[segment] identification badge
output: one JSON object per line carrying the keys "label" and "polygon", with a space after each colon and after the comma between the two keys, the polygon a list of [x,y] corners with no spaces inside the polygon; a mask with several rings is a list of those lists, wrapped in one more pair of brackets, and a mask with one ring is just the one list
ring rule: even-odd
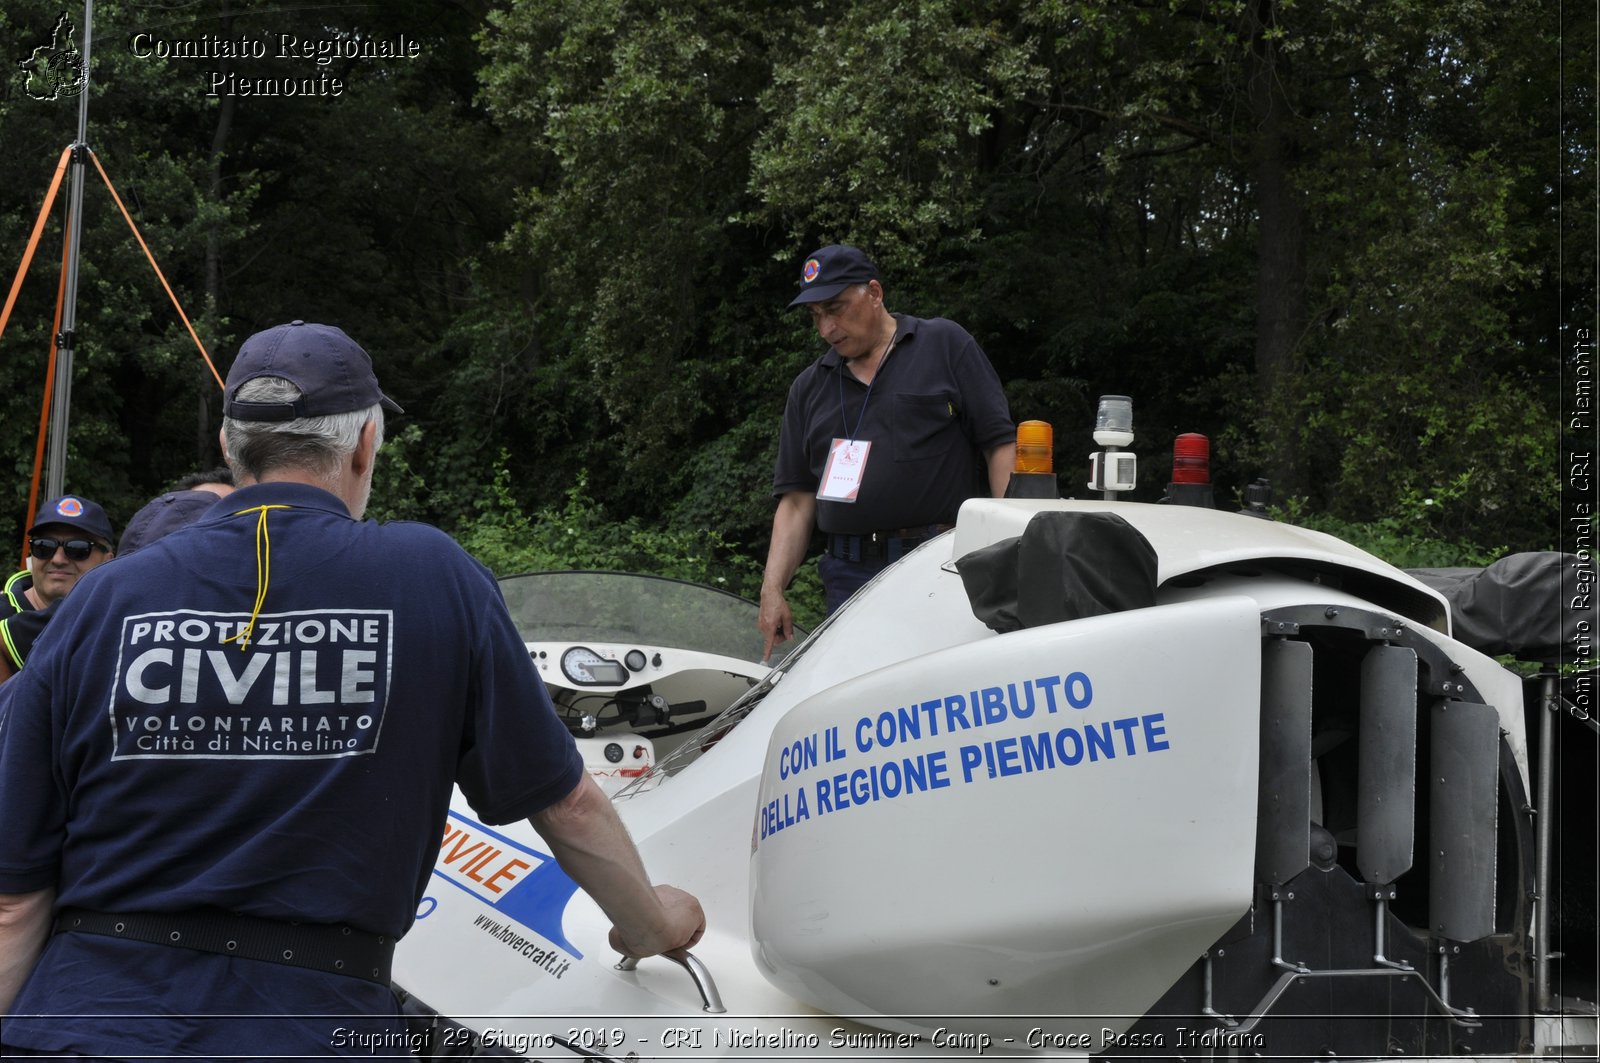
{"label": "identification badge", "polygon": [[829,456],[822,474],[821,483],[816,496],[819,500],[837,502],[855,502],[859,492],[871,443],[866,441],[835,438],[832,442]]}

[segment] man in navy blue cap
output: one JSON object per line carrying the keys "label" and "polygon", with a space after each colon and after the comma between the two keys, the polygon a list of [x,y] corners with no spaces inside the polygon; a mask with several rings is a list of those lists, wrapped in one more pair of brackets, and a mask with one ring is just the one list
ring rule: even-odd
{"label": "man in navy blue cap", "polygon": [[84,574],[113,557],[111,524],[103,508],[91,500],[75,495],[66,495],[46,501],[37,511],[34,522],[28,529],[29,567],[8,578],[0,595],[0,618],[28,610],[43,610],[69,593]]}
{"label": "man in navy blue cap", "polygon": [[772,489],[778,503],[762,588],[759,620],[768,656],[775,643],[792,637],[792,616],[784,592],[805,556],[814,524],[826,535],[825,552],[819,563],[830,613],[880,570],[923,541],[953,526],[960,503],[977,495],[1003,496],[1014,463],[1015,430],[998,376],[974,338],[952,320],[889,313],[877,266],[857,247],[835,244],[816,250],[802,264],[799,292],[788,305],[806,307],[828,350],[796,378],[789,391]]}
{"label": "man in navy blue cap", "polygon": [[[440,531],[422,524],[362,521],[387,412],[399,409],[380,389],[367,353],[339,328],[295,321],[248,338],[227,376],[222,445],[239,488],[196,521],[118,560],[114,577],[91,575],[60,608],[25,667],[0,690],[0,1008],[4,1047],[98,1058],[366,1055],[372,1045],[410,1044],[389,975],[393,944],[410,926],[432,880],[456,784],[484,825],[529,819],[561,866],[612,920],[611,947],[636,958],[695,944],[705,917],[692,895],[651,883],[610,802],[592,781],[553,706],[491,574]],[[500,891],[556,865],[533,856],[496,872]],[[600,942],[544,942],[577,958]]]}
{"label": "man in navy blue cap", "polygon": [[68,594],[84,574],[114,557],[111,523],[101,505],[75,494],[49,500],[39,507],[33,525],[28,529],[29,567],[11,576],[0,591],[0,683],[21,668],[31,647],[54,612],[54,606]]}
{"label": "man in navy blue cap", "polygon": [[[232,492],[232,470],[221,468],[187,475],[175,484],[173,489],[155,498],[130,519],[117,542],[115,556],[125,556],[133,550],[198,519],[222,496]],[[0,683],[20,669],[54,611],[52,602],[50,608],[24,611],[0,620]]]}

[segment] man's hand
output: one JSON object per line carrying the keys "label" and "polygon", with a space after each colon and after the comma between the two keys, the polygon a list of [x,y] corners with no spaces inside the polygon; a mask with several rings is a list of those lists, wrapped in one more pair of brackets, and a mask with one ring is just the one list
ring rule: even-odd
{"label": "man's hand", "polygon": [[793,639],[793,621],[791,609],[781,591],[762,588],[758,627],[764,638],[763,663],[769,662],[775,644]]}
{"label": "man's hand", "polygon": [[626,957],[640,958],[692,947],[702,938],[705,928],[705,916],[699,901],[692,895],[671,885],[658,885],[653,888],[661,906],[659,924],[646,934],[636,931],[626,933],[614,925],[608,937],[612,948]]}

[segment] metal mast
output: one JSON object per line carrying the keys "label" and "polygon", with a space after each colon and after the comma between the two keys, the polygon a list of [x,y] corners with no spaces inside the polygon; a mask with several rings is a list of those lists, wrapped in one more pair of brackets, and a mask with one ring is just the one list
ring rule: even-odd
{"label": "metal mast", "polygon": [[66,277],[60,334],[57,339],[57,365],[50,426],[46,487],[47,497],[57,497],[64,493],[65,468],[70,409],[78,279],[78,266],[82,226],[82,204],[88,146],[87,135],[93,8],[93,0],[85,0],[84,30],[81,48],[82,60],[82,86],[80,96],[77,138],[73,146],[69,192]]}

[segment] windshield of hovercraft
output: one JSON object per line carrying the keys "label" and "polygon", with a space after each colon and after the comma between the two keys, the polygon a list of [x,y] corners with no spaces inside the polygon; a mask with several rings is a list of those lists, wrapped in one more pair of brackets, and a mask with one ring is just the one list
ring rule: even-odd
{"label": "windshield of hovercraft", "polygon": [[[757,709],[770,691],[782,680],[783,676],[803,658],[830,624],[832,618],[828,618],[808,633],[796,625],[796,639],[785,643],[776,652],[781,656],[770,672],[691,738],[615,794],[613,800],[621,800],[652,789],[664,779],[673,776],[695,761],[707,750],[714,746],[743,720]],[[848,601],[841,611],[850,607]]]}
{"label": "windshield of hovercraft", "polygon": [[524,642],[595,642],[693,650],[759,663],[764,641],[757,627],[758,604],[714,587],[655,576],[593,571],[558,571],[509,576],[498,581],[507,605]]}

